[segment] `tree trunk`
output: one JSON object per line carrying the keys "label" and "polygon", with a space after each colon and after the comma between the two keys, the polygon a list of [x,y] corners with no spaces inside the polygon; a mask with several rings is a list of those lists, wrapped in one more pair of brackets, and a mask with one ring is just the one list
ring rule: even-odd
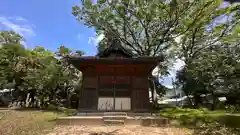
{"label": "tree trunk", "polygon": [[155,80],[153,78],[155,77],[151,76],[149,79],[149,83],[151,87],[150,88],[151,92],[151,96],[152,104],[154,107],[157,103],[156,92]]}
{"label": "tree trunk", "polygon": [[191,107],[196,109],[196,108],[193,102],[189,96],[188,94],[187,96],[188,100],[191,106]]}
{"label": "tree trunk", "polygon": [[195,108],[194,104],[189,96],[189,95],[185,90],[184,92],[184,87],[183,90],[184,93],[187,97],[188,101],[192,108]]}
{"label": "tree trunk", "polygon": [[212,100],[213,102],[212,103],[211,110],[215,110],[216,106],[216,97],[214,93],[215,92],[210,93],[212,94]]}
{"label": "tree trunk", "polygon": [[199,108],[199,104],[203,103],[201,102],[201,98],[199,94],[195,94],[197,95],[194,95],[194,104],[195,108]]}
{"label": "tree trunk", "polygon": [[40,107],[41,109],[45,109],[44,97],[42,95],[40,98]]}
{"label": "tree trunk", "polygon": [[35,97],[35,90],[31,90],[30,93],[30,100],[31,98],[30,106],[34,108],[35,106],[34,107]]}

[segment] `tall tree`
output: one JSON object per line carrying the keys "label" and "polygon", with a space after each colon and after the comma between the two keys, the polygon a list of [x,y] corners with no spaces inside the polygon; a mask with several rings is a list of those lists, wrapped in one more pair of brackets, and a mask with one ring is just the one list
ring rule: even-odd
{"label": "tall tree", "polygon": [[106,0],[99,0],[95,3],[91,2],[91,0],[82,0],[81,2],[82,6],[74,6],[72,10],[73,15],[81,22],[91,27],[94,27],[99,34],[109,32],[119,39],[129,48],[138,55],[148,55],[146,56],[155,55],[153,56],[166,52],[169,47],[174,43],[176,38],[184,34],[189,30],[196,27],[200,24],[203,23],[212,22],[210,21],[221,14],[213,14],[222,2],[218,0],[210,0],[196,1],[188,0],[184,1],[180,0],[174,0],[169,2],[168,0],[161,0],[163,1],[155,0],[129,1],[129,0],[112,1]]}
{"label": "tall tree", "polygon": [[[166,60],[159,65],[160,76],[168,74],[168,69],[172,64],[172,59],[179,58],[184,60],[185,64],[193,60],[192,57],[197,57],[202,50],[203,49],[218,44],[219,41],[225,38],[237,27],[236,24],[239,19],[238,17],[237,6],[233,6],[224,8],[219,8],[223,1],[221,0],[203,0],[199,1],[189,0],[171,0],[173,1],[165,0],[143,0],[139,1],[135,0],[116,0],[112,1],[108,0],[99,0],[95,3],[90,0],[81,0],[81,6],[74,6],[72,9],[72,13],[78,21],[88,26],[96,29],[97,34],[104,34],[105,36],[98,49],[101,50],[106,46],[106,41],[112,36],[116,37],[121,40],[125,47],[131,50],[134,54],[142,56],[157,56],[164,54]],[[227,23],[220,25],[216,24],[216,20],[223,16],[232,16],[231,20]]]}
{"label": "tall tree", "polygon": [[[9,31],[1,31],[1,44],[2,46],[0,50],[0,88],[6,89],[4,88],[14,89],[14,97],[19,101],[25,101],[28,93],[30,94],[31,102],[33,103],[37,100],[41,102],[41,106],[45,107],[46,103],[57,104],[55,105],[62,104],[69,101],[69,97],[76,92],[75,86],[78,85],[79,81],[81,78],[79,71],[72,66],[68,64],[63,58],[65,56],[74,54],[70,49],[63,46],[60,47],[56,53],[54,53],[40,46],[37,46],[33,49],[25,49],[21,42],[23,38],[16,33]],[[74,52],[78,55],[82,55],[85,53],[81,51]]]}
{"label": "tall tree", "polygon": [[[214,97],[217,90],[219,90],[219,81],[223,79],[222,77],[230,75],[230,73],[239,63],[236,62],[232,63],[234,58],[236,58],[236,53],[229,54],[229,50],[238,50],[236,46],[239,46],[239,30],[240,22],[239,5],[229,5],[231,6],[216,9],[211,16],[207,16],[194,27],[193,27],[183,35],[179,39],[179,47],[174,49],[178,50],[179,58],[185,62],[185,66],[178,74],[178,83],[180,83],[186,95],[194,95],[195,101],[195,106],[200,98],[200,95],[203,94],[210,93]],[[228,71],[223,72],[223,69],[228,69]],[[209,20],[209,17],[215,19],[213,20]],[[224,90],[229,90],[226,86]],[[226,79],[223,83],[226,84]],[[235,56],[231,55],[234,54]]]}
{"label": "tall tree", "polygon": [[1,31],[0,34],[0,44],[7,44],[11,43],[14,44],[12,43],[19,44],[20,44],[21,41],[24,41],[24,38],[20,35],[12,31]]}

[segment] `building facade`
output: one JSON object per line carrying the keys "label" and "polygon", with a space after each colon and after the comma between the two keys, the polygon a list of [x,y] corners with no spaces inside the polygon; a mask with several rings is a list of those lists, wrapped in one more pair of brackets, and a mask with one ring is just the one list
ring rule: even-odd
{"label": "building facade", "polygon": [[161,57],[136,57],[131,53],[126,50],[121,46],[120,42],[115,40],[109,47],[102,52],[95,56],[91,56],[67,57],[68,62],[72,64],[79,70],[83,73],[83,80],[82,87],[80,91],[79,111],[82,112],[114,111],[137,112],[146,112],[150,111],[151,107],[149,100],[149,84],[148,78],[151,74],[152,71],[156,66],[163,58]]}

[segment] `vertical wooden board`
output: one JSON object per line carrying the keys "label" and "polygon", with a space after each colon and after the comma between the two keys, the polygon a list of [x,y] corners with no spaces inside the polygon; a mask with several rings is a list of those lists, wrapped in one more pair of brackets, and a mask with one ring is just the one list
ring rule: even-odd
{"label": "vertical wooden board", "polygon": [[147,111],[151,108],[148,107],[150,107],[149,98],[148,90],[133,90],[132,93],[132,97],[131,95],[132,101],[132,110],[135,111]]}
{"label": "vertical wooden board", "polygon": [[115,79],[116,83],[119,84],[130,84],[130,76],[116,76]]}
{"label": "vertical wooden board", "polygon": [[133,76],[132,79],[132,87],[136,89],[143,89],[148,88],[148,80],[146,76]]}
{"label": "vertical wooden board", "polygon": [[111,75],[115,74],[115,69],[109,65],[97,65],[96,68],[96,73],[99,75]]}
{"label": "vertical wooden board", "polygon": [[96,76],[85,76],[83,80],[83,87],[86,88],[97,88],[98,84],[98,80]]}
{"label": "vertical wooden board", "polygon": [[81,91],[80,98],[79,109],[82,110],[80,109],[85,110],[96,110],[97,108],[97,98],[98,100],[97,90],[95,89],[85,89]]}
{"label": "vertical wooden board", "polygon": [[99,83],[102,84],[111,84],[115,79],[114,80],[114,75],[110,76],[99,76]]}
{"label": "vertical wooden board", "polygon": [[90,66],[86,67],[83,71],[83,75],[88,75],[86,76],[90,75],[95,76],[96,74],[96,68],[93,66]]}
{"label": "vertical wooden board", "polygon": [[114,76],[99,76],[99,85],[98,89],[99,93],[98,92],[99,96],[108,97],[113,97],[114,93],[113,88],[114,88],[114,84],[112,83],[114,80]]}

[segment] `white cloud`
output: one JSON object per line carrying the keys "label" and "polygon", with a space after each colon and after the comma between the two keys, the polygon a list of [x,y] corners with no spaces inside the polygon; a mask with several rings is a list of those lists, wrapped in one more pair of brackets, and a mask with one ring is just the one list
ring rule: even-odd
{"label": "white cloud", "polygon": [[28,22],[28,20],[20,16],[15,16],[17,17],[9,17],[9,19],[12,19],[17,21]]}
{"label": "white cloud", "polygon": [[[170,70],[170,76],[174,77],[175,76],[177,71],[181,69],[185,64],[184,61],[183,61],[179,59],[177,59],[175,63],[174,63],[172,68]],[[158,74],[159,68],[157,67],[152,71],[152,75],[157,76]]]}
{"label": "white cloud", "polygon": [[0,16],[0,26],[4,27],[3,28],[12,30],[17,33],[25,37],[34,36],[36,35],[34,30],[35,26],[34,25],[29,23],[28,20],[22,17],[6,17]]}
{"label": "white cloud", "polygon": [[89,37],[88,42],[88,44],[92,44],[96,46],[97,46],[100,41],[104,38],[104,36],[102,33],[101,35],[94,37]]}
{"label": "white cloud", "polygon": [[[163,84],[165,86],[169,88],[170,88],[174,87],[172,85],[172,79],[175,79],[176,77],[176,75],[177,71],[181,69],[185,64],[182,60],[178,59],[177,59],[173,66],[170,70],[169,73],[170,71],[170,75],[161,79],[161,81]],[[157,67],[153,70],[152,74],[153,76],[157,76],[158,74],[158,70],[162,70]]]}
{"label": "white cloud", "polygon": [[185,65],[184,61],[183,61],[179,59],[178,58],[174,64],[173,69],[174,70],[176,71],[179,70]]}

